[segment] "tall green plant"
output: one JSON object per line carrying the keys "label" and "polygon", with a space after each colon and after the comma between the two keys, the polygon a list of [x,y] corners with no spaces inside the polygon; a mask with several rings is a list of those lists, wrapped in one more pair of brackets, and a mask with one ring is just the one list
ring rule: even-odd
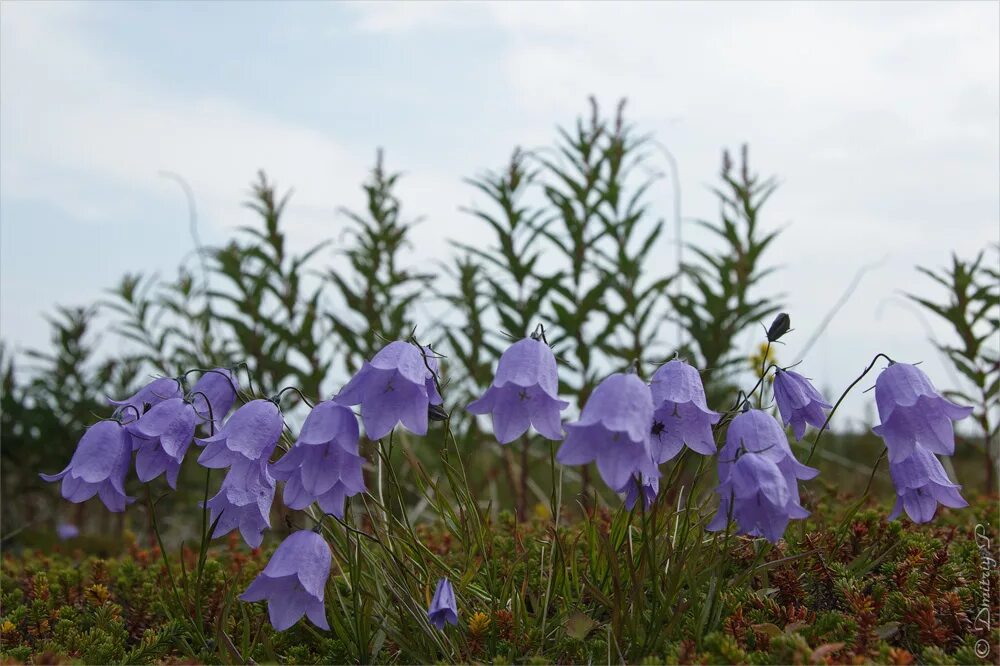
{"label": "tall green plant", "polygon": [[342,348],[346,367],[351,373],[388,341],[404,338],[411,332],[415,324],[413,309],[434,277],[405,267],[403,257],[416,221],[406,221],[401,214],[401,203],[395,191],[401,174],[386,172],[382,153],[380,149],[368,181],[363,187],[366,197],[366,206],[363,213],[340,209],[353,224],[350,230],[350,242],[339,251],[348,261],[352,271],[345,271],[338,263],[326,271],[326,278],[332,283],[346,308],[326,314]]}
{"label": "tall green plant", "polygon": [[279,195],[276,186],[261,172],[246,206],[260,215],[263,227],[244,226],[240,229],[247,240],[235,239],[225,247],[210,250],[213,274],[222,279],[222,287],[213,287],[209,295],[217,305],[213,309],[220,328],[220,337],[226,341],[225,355],[236,362],[246,363],[249,370],[269,391],[285,385],[295,385],[308,395],[318,396],[331,364],[331,351],[325,343],[327,334],[320,308],[322,285],[308,283],[308,270],[311,260],[326,244],[321,243],[300,254],[288,253],[286,239],[280,223],[291,193]]}
{"label": "tall green plant", "polygon": [[780,296],[759,295],[760,282],[775,269],[766,265],[763,255],[779,234],[779,230],[765,231],[761,226],[760,211],[777,186],[773,178],[762,179],[750,170],[748,148],[743,146],[739,170],[735,170],[728,151],[723,153],[722,186],[714,189],[720,208],[720,222],[697,220],[698,224],[711,232],[721,243],[720,249],[714,250],[690,243],[685,247],[697,257],[697,261],[685,263],[680,269],[692,286],[686,291],[669,296],[674,318],[681,323],[688,337],[685,353],[692,355],[698,366],[706,369],[704,374],[710,404],[717,404],[731,392],[730,380],[741,360],[737,347],[737,338],[748,326],[755,325],[781,309]]}

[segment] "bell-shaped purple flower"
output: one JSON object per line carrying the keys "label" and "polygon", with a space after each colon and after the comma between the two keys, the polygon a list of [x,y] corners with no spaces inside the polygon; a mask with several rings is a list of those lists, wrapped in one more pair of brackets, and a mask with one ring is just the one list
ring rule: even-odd
{"label": "bell-shaped purple flower", "polygon": [[969,505],[959,493],[961,486],[951,481],[937,457],[927,449],[917,443],[913,449],[911,455],[897,463],[890,463],[890,475],[896,489],[897,499],[889,520],[895,519],[904,510],[914,523],[927,523],[934,517],[938,504],[953,508],[961,508]]}
{"label": "bell-shaped purple flower", "polygon": [[644,474],[651,476],[658,474],[650,449],[650,426],[653,414],[653,402],[649,387],[635,374],[616,373],[608,377],[598,385],[585,404],[579,420],[566,426],[567,435],[555,458],[562,464],[572,465],[596,462],[602,478],[609,487],[616,490],[623,488],[632,476]]}
{"label": "bell-shaped purple flower", "polygon": [[165,473],[170,488],[176,488],[176,481],[183,459],[194,436],[196,425],[198,419],[193,406],[182,398],[177,397],[160,402],[154,406],[138,420],[128,424],[126,428],[132,436],[134,446],[137,452],[136,459],[136,471],[140,481],[145,483]]}
{"label": "bell-shaped purple flower", "polygon": [[[793,515],[792,506],[793,502],[787,479],[775,462],[761,453],[744,452],[731,466],[729,476],[717,489],[720,499],[720,507],[712,522],[705,528],[710,531],[724,530],[730,515],[737,524],[739,533],[754,536],[761,536],[774,543],[780,540],[791,518],[805,516]],[[795,503],[795,514],[808,513]]]}
{"label": "bell-shaped purple flower", "polygon": [[283,430],[283,419],[278,405],[270,400],[258,399],[247,403],[238,409],[215,435],[194,440],[200,445],[205,447],[198,460],[201,465],[210,468],[224,468],[252,461],[262,461],[266,463],[277,444]]}
{"label": "bell-shaped purple flower", "polygon": [[438,582],[428,612],[428,620],[439,630],[443,630],[446,623],[457,625],[458,621],[456,598],[450,581],[442,576]]}
{"label": "bell-shaped purple flower", "polygon": [[191,390],[191,400],[195,410],[202,420],[207,421],[214,419],[216,425],[221,424],[233,406],[236,400],[236,391],[239,385],[237,376],[233,371],[223,368],[216,368],[202,374]]}
{"label": "bell-shaped purple flower", "polygon": [[650,386],[655,409],[651,434],[651,446],[654,460],[658,465],[674,458],[685,444],[694,451],[703,455],[711,455],[717,452],[711,428],[721,419],[720,414],[709,409],[701,377],[698,370],[681,360],[675,359],[661,366],[653,375]]}
{"label": "bell-shaped purple flower", "polygon": [[267,600],[270,622],[276,631],[283,631],[291,627],[304,615],[319,628],[329,630],[324,604],[325,585],[329,577],[332,559],[328,543],[318,534],[310,530],[301,530],[291,534],[278,546],[265,568],[240,597],[244,601],[250,602]]}
{"label": "bell-shaped purple flower", "polygon": [[777,369],[772,390],[785,426],[791,424],[796,440],[800,440],[804,434],[807,423],[820,429],[826,421],[826,412],[833,408],[804,376],[793,371]]}
{"label": "bell-shaped purple flower", "polygon": [[548,345],[541,341],[529,337],[514,343],[501,356],[493,382],[481,398],[468,405],[468,412],[479,415],[490,413],[492,417],[494,433],[500,444],[507,444],[524,434],[531,425],[544,437],[551,440],[560,440],[563,436],[560,420],[560,411],[566,408],[569,403],[558,398],[558,377],[555,357]]}
{"label": "bell-shaped purple flower", "polygon": [[207,501],[207,505],[210,510],[210,523],[218,522],[212,536],[217,539],[235,529],[239,530],[245,542],[254,549],[261,545],[263,530],[270,528],[270,512],[276,485],[274,479],[263,462],[247,461],[237,463],[229,470],[217,494]]}
{"label": "bell-shaped purple flower", "polygon": [[362,367],[334,399],[338,403],[349,406],[360,404],[362,421],[369,439],[376,440],[388,435],[398,422],[415,434],[425,435],[427,431],[429,405],[440,405],[442,400],[436,385],[437,359],[409,342],[395,341],[387,345]]}
{"label": "bell-shaped purple flower", "polygon": [[359,430],[356,417],[352,410],[333,401],[325,401],[316,405],[305,420],[295,445],[269,469],[274,477],[285,482],[283,494],[284,502],[290,509],[302,510],[317,501],[323,511],[343,519],[345,499],[364,491],[365,485],[362,473],[364,458],[359,455]]}
{"label": "bell-shaped purple flower", "polygon": [[80,530],[75,524],[62,522],[58,524],[56,529],[56,533],[59,539],[63,541],[69,540],[78,537],[80,534]]}
{"label": "bell-shaped purple flower", "polygon": [[641,492],[645,508],[649,509],[655,501],[659,488],[659,474],[658,474],[650,476],[646,474],[641,474],[641,485],[638,477],[632,477],[628,482],[624,488],[618,490],[619,493],[625,493],[625,505],[627,510],[631,511],[637,502]]}
{"label": "bell-shaped purple flower", "polygon": [[41,479],[50,482],[62,481],[61,492],[63,498],[75,503],[86,501],[96,494],[110,511],[121,512],[135,499],[125,494],[124,485],[131,458],[132,448],[131,437],[122,425],[114,420],[103,420],[89,427],[80,440],[68,466],[62,471],[54,475],[40,474]]}
{"label": "bell-shaped purple flower", "polygon": [[183,396],[180,382],[176,378],[162,377],[155,379],[144,386],[131,396],[123,400],[108,399],[109,403],[117,407],[116,413],[120,415],[123,422],[128,423],[134,421],[158,404],[167,400],[184,397]]}
{"label": "bell-shaped purple flower", "polygon": [[873,432],[884,439],[890,463],[899,463],[909,457],[918,443],[932,453],[950,455],[954,453],[954,434],[952,422],[960,420],[972,413],[973,408],[961,406],[946,399],[936,390],[927,376],[917,366],[901,363],[891,363],[880,374],[876,381],[875,396],[881,424],[872,428]]}
{"label": "bell-shaped purple flower", "polygon": [[[725,444],[719,454],[718,469],[720,484],[717,491],[720,497],[720,508],[714,519],[706,529],[716,531],[725,528],[733,496],[737,501],[732,507],[732,515],[740,528],[740,533],[764,537],[773,542],[779,540],[790,519],[803,519],[810,514],[800,503],[797,481],[811,479],[818,475],[818,470],[799,463],[792,452],[785,433],[776,420],[762,410],[748,410],[736,416],[729,426]],[[751,504],[743,501],[754,482],[762,492]],[[759,460],[768,461],[768,465],[761,464]],[[736,465],[743,460],[738,471]],[[775,473],[781,481],[779,485]]]}

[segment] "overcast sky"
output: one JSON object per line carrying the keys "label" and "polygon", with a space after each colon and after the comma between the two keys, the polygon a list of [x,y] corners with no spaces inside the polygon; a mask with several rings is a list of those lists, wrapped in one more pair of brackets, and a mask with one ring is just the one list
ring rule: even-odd
{"label": "overcast sky", "polygon": [[[515,145],[531,147],[552,143],[555,125],[571,123],[593,92],[608,108],[627,95],[632,120],[666,144],[679,161],[685,217],[715,217],[716,207],[707,187],[717,176],[721,148],[749,141],[755,166],[780,178],[781,187],[765,210],[765,225],[786,227],[771,256],[781,267],[769,287],[784,292],[797,329],[780,358],[789,362],[861,266],[878,263],[801,366],[822,386],[839,393],[879,350],[905,361],[920,361],[939,386],[953,385],[918,316],[897,294],[932,287],[912,267],[944,265],[952,249],[967,257],[1000,239],[1000,20],[999,3],[719,3],[569,4],[79,3],[3,2],[0,13],[0,336],[20,349],[38,344],[48,334],[43,315],[55,305],[92,303],[127,270],[171,272],[191,249],[184,198],[161,171],[181,173],[196,193],[205,243],[222,243],[236,226],[253,220],[240,204],[258,168],[296,190],[287,214],[291,238],[299,247],[337,234],[344,224],[336,208],[361,205],[360,187],[378,146],[386,147],[389,166],[407,173],[400,190],[405,210],[428,217],[416,244],[416,257],[441,258],[448,252],[440,237],[476,242],[478,226],[458,209],[476,200],[461,178],[502,165]],[[671,219],[671,194],[666,182],[653,194],[659,214]],[[857,395],[844,406],[859,417],[870,396]],[[673,250],[664,244],[664,262],[673,263]],[[928,319],[934,332],[944,338],[946,330]]]}

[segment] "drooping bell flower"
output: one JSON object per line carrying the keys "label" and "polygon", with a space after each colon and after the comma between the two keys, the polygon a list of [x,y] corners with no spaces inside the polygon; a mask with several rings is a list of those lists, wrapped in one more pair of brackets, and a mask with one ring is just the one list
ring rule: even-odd
{"label": "drooping bell flower", "polygon": [[596,461],[601,477],[610,488],[617,490],[624,487],[632,476],[644,474],[651,476],[658,474],[650,449],[650,426],[653,414],[653,402],[649,387],[635,374],[616,373],[609,376],[596,387],[584,406],[579,421],[565,425],[567,435],[556,456],[558,462],[568,465],[586,464]]}
{"label": "drooping bell flower", "polygon": [[226,475],[218,493],[206,502],[210,512],[210,524],[219,519],[211,538],[219,538],[235,529],[239,530],[245,542],[252,548],[260,547],[264,530],[270,528],[270,512],[276,488],[275,480],[267,469],[267,465],[260,461],[236,462]]}
{"label": "drooping bell flower", "polygon": [[208,468],[224,468],[252,461],[267,462],[281,435],[283,427],[282,415],[276,402],[264,399],[258,399],[247,403],[238,409],[215,435],[209,437],[196,439],[197,445],[205,447],[198,459],[198,463]]}
{"label": "drooping bell flower", "polygon": [[719,454],[718,462],[720,509],[708,529],[716,531],[725,527],[734,488],[732,477],[735,464],[744,458],[762,458],[773,464],[775,469],[749,461],[743,464],[742,482],[759,474],[762,485],[774,483],[772,471],[777,470],[785,490],[780,496],[784,503],[774,507],[777,495],[771,487],[761,496],[770,500],[771,504],[760,502],[750,506],[738,501],[733,508],[733,515],[740,527],[741,533],[767,537],[772,542],[780,538],[789,520],[806,518],[810,514],[800,503],[797,481],[812,479],[818,474],[818,470],[802,464],[796,459],[790,447],[785,433],[776,420],[762,410],[747,410],[735,417],[727,430],[726,442]]}
{"label": "drooping bell flower", "polygon": [[882,371],[876,380],[875,397],[881,423],[871,430],[885,441],[890,463],[898,463],[910,456],[918,443],[932,453],[951,456],[954,452],[954,432],[952,422],[963,419],[972,413],[973,408],[961,406],[944,398],[934,387],[927,375],[914,365],[890,362],[889,366]]}
{"label": "drooping bell flower", "polygon": [[120,415],[122,421],[126,424],[139,418],[156,405],[167,400],[183,397],[180,381],[175,378],[162,377],[155,379],[144,386],[131,396],[123,400],[108,399],[109,403],[117,407],[116,413]]}
{"label": "drooping bell flower", "polygon": [[923,446],[916,444],[911,455],[897,463],[890,463],[889,468],[891,477],[897,493],[897,499],[889,520],[895,519],[904,510],[914,523],[927,523],[934,517],[938,504],[953,508],[961,508],[969,505],[959,493],[961,486],[952,482],[937,457]]}
{"label": "drooping bell flower", "polygon": [[641,478],[641,484],[637,477],[632,477],[628,482],[624,488],[618,490],[619,493],[625,493],[625,498],[624,502],[627,510],[631,511],[637,502],[641,492],[645,507],[647,510],[654,504],[659,488],[659,474],[651,476],[642,473]]}
{"label": "drooping bell flower", "polygon": [[655,463],[661,464],[674,458],[685,444],[694,451],[703,455],[711,455],[717,452],[711,428],[721,419],[720,414],[709,409],[700,373],[693,367],[678,358],[661,366],[653,375],[650,388],[655,408],[651,434],[651,447]]}
{"label": "drooping bell flower", "polygon": [[319,628],[329,630],[324,604],[325,587],[330,571],[332,558],[328,544],[319,534],[310,530],[301,530],[291,534],[278,546],[265,568],[240,597],[244,601],[251,602],[267,600],[270,621],[275,630],[284,631],[291,627],[304,615]]}
{"label": "drooping bell flower", "polygon": [[318,502],[323,511],[343,519],[345,499],[364,491],[365,485],[362,473],[364,458],[359,455],[359,430],[356,417],[351,409],[331,401],[325,401],[316,405],[306,418],[295,444],[281,459],[270,467],[271,474],[278,480],[285,481],[283,496],[285,505],[294,510],[304,509],[314,502]]}
{"label": "drooping bell flower", "polygon": [[124,484],[131,459],[132,447],[131,436],[117,420],[103,420],[89,427],[81,438],[67,467],[55,475],[39,474],[42,479],[49,482],[62,481],[61,492],[63,498],[75,503],[86,501],[96,494],[111,512],[122,512],[135,498],[125,495]]}
{"label": "drooping bell flower", "polygon": [[198,418],[192,404],[182,398],[178,397],[159,402],[139,419],[128,424],[126,428],[131,435],[136,452],[136,471],[140,481],[145,483],[165,473],[167,481],[171,488],[176,488],[176,482],[182,461],[193,439]]}
{"label": "drooping bell flower", "polygon": [[377,440],[388,435],[398,422],[415,434],[426,435],[428,425],[428,410],[431,405],[441,405],[442,399],[437,388],[433,371],[438,363],[432,354],[425,354],[415,345],[402,341],[394,341],[382,348],[369,362],[365,362],[362,367],[333,400],[345,406],[361,405],[361,415],[368,439]]}
{"label": "drooping bell flower", "polygon": [[63,541],[69,540],[78,537],[80,533],[79,529],[75,524],[62,522],[58,524],[56,529],[56,533],[59,539]]}
{"label": "drooping bell flower", "polygon": [[508,444],[522,435],[532,426],[544,437],[551,440],[560,440],[563,436],[560,421],[560,411],[566,408],[569,403],[558,398],[558,375],[555,357],[549,346],[541,340],[530,337],[514,343],[501,355],[493,382],[481,398],[468,405],[468,412],[479,415],[491,413],[494,433],[499,443]]}
{"label": "drooping bell flower", "polygon": [[820,429],[826,421],[826,412],[833,408],[803,375],[790,370],[778,369],[775,373],[773,388],[776,401],[785,426],[791,424],[796,440],[800,440],[804,434],[807,423]]}
{"label": "drooping bell flower", "polygon": [[443,630],[446,623],[458,625],[457,606],[455,597],[451,582],[443,576],[438,582],[428,612],[428,620],[439,630]]}
{"label": "drooping bell flower", "polygon": [[195,410],[202,420],[209,421],[213,419],[216,427],[222,423],[236,401],[236,391],[239,387],[237,375],[232,371],[224,368],[216,368],[202,374],[191,390],[190,394]]}
{"label": "drooping bell flower", "polygon": [[763,454],[746,451],[731,465],[727,479],[722,482],[717,489],[720,499],[720,506],[716,515],[706,529],[710,531],[719,531],[725,528],[731,515],[738,527],[738,533],[753,536],[761,536],[774,543],[780,540],[791,517],[805,517],[793,515],[791,509],[792,499],[787,481],[776,463]]}

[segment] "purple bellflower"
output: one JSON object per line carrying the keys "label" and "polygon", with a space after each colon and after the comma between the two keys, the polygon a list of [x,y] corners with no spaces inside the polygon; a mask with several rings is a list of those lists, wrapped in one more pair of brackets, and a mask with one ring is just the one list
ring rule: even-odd
{"label": "purple bellflower", "polygon": [[310,530],[301,530],[291,534],[278,546],[265,568],[240,597],[244,601],[250,602],[267,600],[270,622],[276,631],[284,631],[292,626],[304,615],[319,628],[329,630],[324,604],[324,591],[331,567],[332,558],[328,544],[318,533]]}
{"label": "purple bellflower", "polygon": [[89,427],[81,438],[67,467],[55,475],[39,474],[42,479],[49,482],[62,481],[61,492],[63,498],[75,503],[86,501],[96,494],[111,512],[121,512],[135,499],[125,494],[124,483],[130,465],[132,449],[131,437],[122,424],[115,420],[103,420]]}
{"label": "purple bellflower", "polygon": [[131,396],[123,400],[108,399],[109,403],[117,407],[116,412],[120,415],[123,422],[128,423],[139,418],[153,407],[162,402],[170,399],[183,397],[181,382],[174,378],[163,377],[155,379],[144,386]]}
{"label": "purple bellflower", "polygon": [[284,502],[291,509],[301,510],[317,501],[323,511],[343,519],[345,499],[365,490],[362,469],[364,458],[359,455],[359,430],[356,417],[351,409],[332,401],[325,401],[316,405],[305,420],[295,445],[276,463],[269,468],[274,477],[285,482],[283,494]]}
{"label": "purple bellflower", "polygon": [[633,476],[627,483],[625,488],[619,489],[618,493],[625,493],[625,505],[627,510],[631,511],[637,502],[640,495],[640,490],[644,502],[644,506],[647,510],[654,504],[659,488],[659,474],[650,476],[646,474],[641,475],[641,485],[637,478]]}
{"label": "purple bellflower", "polygon": [[361,404],[361,416],[369,440],[381,439],[390,433],[398,422],[415,434],[426,435],[428,426],[428,410],[431,405],[441,405],[443,401],[436,386],[437,360],[431,353],[423,352],[421,348],[404,341],[394,341],[382,348],[369,362],[365,362],[362,367],[334,399],[338,403],[348,406]]}
{"label": "purple bellflower", "polygon": [[206,502],[210,512],[210,523],[218,522],[212,536],[217,539],[235,529],[239,530],[245,542],[252,548],[260,547],[264,530],[270,528],[270,512],[275,492],[275,481],[264,462],[247,461],[236,463],[227,473],[218,493]]}
{"label": "purple bellflower", "polygon": [[927,523],[934,517],[938,504],[953,508],[961,508],[969,505],[959,493],[961,486],[952,482],[936,456],[923,446],[916,444],[911,455],[897,463],[890,463],[890,474],[897,493],[897,499],[889,520],[895,519],[904,510],[914,523]]}
{"label": "purple bellflower", "polygon": [[79,527],[71,523],[64,523],[59,523],[56,529],[56,533],[59,539],[64,541],[78,537],[80,533]]}
{"label": "purple bellflower", "polygon": [[438,582],[428,612],[428,620],[439,630],[443,630],[446,623],[458,625],[457,605],[452,585],[447,578],[441,577]]}
{"label": "purple bellflower", "polygon": [[650,452],[650,430],[653,414],[653,404],[650,388],[635,374],[616,373],[608,377],[598,385],[585,404],[579,420],[566,426],[567,435],[556,456],[559,463],[567,465],[587,464],[596,461],[600,474],[607,485],[616,490],[624,488],[631,477],[644,474],[649,477],[659,474]]}
{"label": "purple bellflower", "polygon": [[721,416],[708,408],[701,377],[697,370],[682,360],[676,359],[663,365],[654,373],[650,386],[655,410],[653,418],[651,444],[654,460],[659,465],[675,457],[685,444],[694,451],[703,455],[713,455],[716,451],[711,427],[720,420]]}
{"label": "purple bellflower", "polygon": [[563,435],[560,420],[560,411],[566,408],[569,403],[558,398],[558,377],[555,357],[548,345],[541,340],[530,337],[516,342],[505,350],[499,360],[495,377],[492,384],[481,398],[468,405],[467,410],[475,415],[491,414],[495,436],[500,444],[508,444],[523,435],[531,425],[544,437],[551,440],[561,440]]}
{"label": "purple bellflower", "polygon": [[[732,507],[732,516],[740,527],[740,533],[764,537],[773,542],[780,539],[790,519],[803,519],[810,513],[801,506],[797,481],[811,479],[818,475],[818,470],[799,463],[791,450],[785,433],[776,420],[762,410],[748,410],[736,416],[728,428],[725,444],[719,454],[718,469],[720,484],[717,490],[721,500],[719,511],[707,529],[717,531],[726,527],[733,496],[737,501]],[[744,501],[754,482],[758,484],[761,493],[751,496],[752,502]],[[782,491],[776,489],[775,472],[781,480]],[[738,473],[735,465],[745,459],[740,466]],[[761,464],[759,460],[768,461],[770,465]]]}
{"label": "purple bellflower", "polygon": [[271,400],[259,399],[247,403],[238,409],[215,435],[194,440],[200,445],[205,447],[197,461],[206,468],[222,468],[239,466],[248,462],[259,462],[266,463],[277,444],[283,430],[283,419],[278,405]]}
{"label": "purple bellflower", "polygon": [[221,424],[235,403],[237,395],[238,381],[235,373],[230,370],[222,368],[216,368],[202,374],[191,390],[191,400],[198,415],[204,421],[214,420],[214,424]]}
{"label": "purple bellflower", "polygon": [[774,394],[784,425],[791,424],[796,440],[800,440],[804,434],[807,423],[820,429],[826,421],[826,412],[833,408],[803,375],[795,372],[778,368],[776,372],[773,386]]}
{"label": "purple bellflower", "polygon": [[176,482],[182,461],[194,436],[198,419],[193,405],[182,398],[176,397],[160,402],[154,406],[139,419],[128,424],[126,428],[131,435],[136,452],[136,472],[141,482],[145,483],[165,473],[170,488],[176,488]]}
{"label": "purple bellflower", "polygon": [[973,408],[961,406],[946,399],[935,389],[927,375],[914,365],[890,362],[889,366],[882,371],[876,381],[875,396],[881,424],[871,430],[885,441],[890,464],[902,462],[913,453],[918,444],[933,453],[951,456],[954,452],[954,432],[952,422],[960,420],[972,413]]}

